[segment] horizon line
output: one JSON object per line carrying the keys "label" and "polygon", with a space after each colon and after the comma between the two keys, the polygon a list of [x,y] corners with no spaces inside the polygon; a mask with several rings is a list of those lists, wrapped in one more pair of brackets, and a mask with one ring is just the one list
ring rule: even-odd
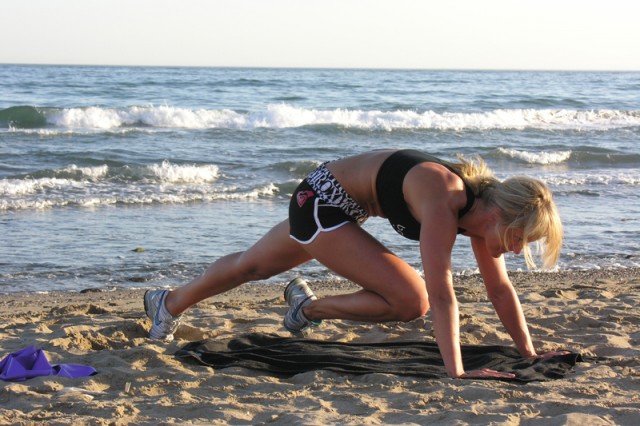
{"label": "horizon line", "polygon": [[17,62],[0,62],[0,66],[8,65],[13,66],[32,66],[87,67],[140,68],[188,68],[229,69],[300,70],[341,70],[346,71],[351,70],[355,71],[359,70],[364,71],[432,71],[455,72],[586,72],[633,73],[640,72],[640,69],[609,69],[605,68],[595,69],[585,69],[577,68],[573,69],[559,68],[495,68],[485,67],[465,68],[443,67],[422,68],[410,67],[371,67],[309,66],[269,66],[247,65],[158,65],[130,64],[101,64],[79,63],[55,63]]}

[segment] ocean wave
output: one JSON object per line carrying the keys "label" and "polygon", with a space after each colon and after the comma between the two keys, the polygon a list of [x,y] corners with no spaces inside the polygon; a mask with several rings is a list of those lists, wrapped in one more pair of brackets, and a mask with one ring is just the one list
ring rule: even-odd
{"label": "ocean wave", "polygon": [[[73,181],[61,179],[50,179],[32,183],[20,184],[11,183],[18,189],[18,196],[4,196],[0,201],[0,211],[27,210],[38,210],[69,206],[86,208],[113,205],[183,204],[197,202],[206,202],[222,200],[253,200],[265,197],[272,197],[279,193],[280,188],[272,183],[253,188],[221,187],[216,188],[201,186],[192,187],[187,189],[164,185],[159,188],[158,186],[132,185],[125,188],[111,185],[101,185],[81,184]],[[0,182],[0,191],[2,191],[2,182]]]}
{"label": "ocean wave", "polygon": [[541,178],[548,184],[554,186],[573,186],[581,187],[581,191],[589,192],[590,188],[608,186],[629,186],[631,187],[640,186],[640,174],[638,169],[632,170],[603,172],[591,172],[583,173],[577,172],[565,174],[547,175]]}
{"label": "ocean wave", "polygon": [[543,151],[530,151],[512,148],[499,147],[488,154],[488,157],[512,160],[516,162],[524,163],[534,165],[553,165],[571,163],[576,166],[593,165],[620,167],[630,166],[633,167],[640,164],[640,155],[633,153],[623,153],[595,147],[576,147],[571,150]]}
{"label": "ocean wave", "polygon": [[590,163],[611,165],[618,166],[624,166],[626,165],[634,167],[640,164],[640,154],[630,152],[613,152],[609,150],[588,148],[589,149],[578,149],[572,152],[571,159],[582,164],[588,164]]}
{"label": "ocean wave", "polygon": [[572,153],[570,150],[564,151],[544,152],[546,151],[536,152],[525,151],[507,148],[498,148],[497,151],[499,155],[514,159],[531,164],[540,164],[544,165],[564,163],[571,157]]}
{"label": "ocean wave", "polygon": [[29,106],[15,106],[0,110],[0,125],[11,127],[28,128],[42,127],[47,124],[47,118],[39,109]]}
{"label": "ocean wave", "polygon": [[0,182],[0,193],[13,187],[7,182],[17,182],[33,184],[41,184],[47,186],[52,182],[66,181],[94,183],[101,181],[126,182],[133,182],[142,181],[148,183],[171,183],[175,184],[204,183],[210,183],[216,181],[219,176],[219,166],[208,164],[199,165],[195,164],[175,164],[165,160],[161,163],[148,165],[109,165],[105,164],[96,166],[82,167],[72,164],[62,168],[38,171],[17,179],[6,179]]}
{"label": "ocean wave", "polygon": [[251,130],[261,128],[295,128],[307,126],[330,125],[351,128],[377,130],[418,129],[451,130],[488,130],[499,129],[510,130],[537,129],[560,130],[602,130],[640,126],[640,111],[606,110],[536,109],[502,109],[480,112],[442,112],[401,109],[391,111],[347,109],[340,108],[325,110],[305,108],[284,103],[268,105],[263,111],[241,112],[228,109],[195,109],[167,106],[134,106],[123,108],[86,107],[82,108],[52,108],[16,107],[0,110],[0,123],[8,126],[10,130],[18,131],[47,126],[61,129],[106,131],[125,128],[180,129],[220,129]]}
{"label": "ocean wave", "polygon": [[242,188],[217,183],[220,173],[217,165],[179,165],[165,161],[159,164],[143,165],[125,165],[117,166],[103,165],[88,167],[70,165],[60,169],[39,171],[22,177],[0,179],[0,210],[42,209],[51,207],[72,205],[85,207],[99,205],[122,204],[179,203],[224,199],[248,199],[272,195],[279,190],[272,184],[251,188]]}
{"label": "ocean wave", "polygon": [[157,178],[160,182],[177,183],[207,183],[215,181],[219,175],[219,168],[215,165],[180,165],[172,164],[167,161],[162,162],[164,163],[147,166],[143,170],[151,172],[152,177]]}
{"label": "ocean wave", "polygon": [[146,128],[138,127],[103,129],[74,129],[52,128],[32,128],[26,129],[22,128],[10,127],[7,131],[27,135],[36,135],[42,137],[70,136],[90,134],[111,135],[123,135],[135,133],[154,134],[158,133],[163,130],[167,131],[168,129]]}

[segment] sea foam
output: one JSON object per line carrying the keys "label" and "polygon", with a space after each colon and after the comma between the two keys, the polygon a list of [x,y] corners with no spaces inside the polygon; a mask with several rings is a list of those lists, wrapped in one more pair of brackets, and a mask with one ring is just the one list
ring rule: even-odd
{"label": "sea foam", "polygon": [[248,200],[276,195],[280,189],[274,183],[263,183],[248,187],[241,187],[218,182],[220,174],[218,166],[209,164],[196,165],[190,164],[180,165],[165,161],[159,164],[126,166],[109,166],[81,167],[70,165],[59,169],[39,172],[38,177],[28,176],[0,180],[0,211],[7,210],[40,209],[70,205],[85,207],[119,204],[178,204],[201,201],[244,199]]}
{"label": "sea foam", "polygon": [[203,184],[215,182],[219,175],[219,166],[207,164],[201,165],[178,165],[165,161],[159,164],[112,167],[105,165],[90,167],[82,167],[72,164],[59,169],[38,172],[36,177],[29,175],[19,178],[0,179],[0,196],[12,196],[39,193],[44,193],[54,190],[68,190],[87,188],[96,184],[115,186],[134,182],[169,184]]}
{"label": "sea foam", "polygon": [[164,163],[151,165],[146,167],[159,181],[173,183],[203,183],[215,181],[219,175],[219,168],[215,165],[176,165],[166,161],[162,162]]}
{"label": "sea foam", "polygon": [[483,112],[445,112],[405,110],[383,111],[378,110],[338,109],[321,110],[285,104],[266,105],[263,111],[239,112],[228,109],[192,109],[168,106],[135,106],[124,108],[107,108],[97,107],[58,109],[47,113],[47,122],[51,125],[66,129],[90,129],[107,130],[125,127],[134,127],[204,129],[226,128],[240,130],[251,130],[259,128],[293,128],[314,125],[334,125],[349,128],[390,130],[401,129],[426,129],[445,130],[540,129],[561,130],[565,129],[588,130],[604,130],[615,128],[640,126],[640,111],[544,109],[501,109]]}
{"label": "sea foam", "polygon": [[640,174],[638,170],[631,169],[623,172],[619,171],[615,171],[607,172],[603,171],[599,172],[576,172],[565,174],[549,174],[542,179],[548,184],[556,186],[600,187],[603,186],[620,186],[635,187],[640,185]]}
{"label": "sea foam", "polygon": [[572,151],[542,152],[531,152],[507,148],[498,148],[498,153],[507,157],[528,163],[545,165],[550,164],[557,164],[565,162],[571,157]]}

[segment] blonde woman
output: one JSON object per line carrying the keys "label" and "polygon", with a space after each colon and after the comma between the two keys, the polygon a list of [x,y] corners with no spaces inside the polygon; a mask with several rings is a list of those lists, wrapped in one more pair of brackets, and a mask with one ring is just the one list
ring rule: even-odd
{"label": "blonde woman", "polygon": [[[465,372],[460,353],[458,307],[453,286],[451,253],[457,235],[469,237],[489,297],[499,317],[523,357],[537,357],[517,295],[507,274],[503,254],[507,252],[523,253],[528,264],[533,264],[529,243],[536,241],[542,243],[544,265],[551,266],[558,260],[562,239],[562,227],[551,193],[541,181],[525,177],[516,177],[499,182],[481,160],[450,163],[416,150],[382,150],[370,152],[325,163],[309,175],[296,189],[290,202],[289,219],[277,225],[248,250],[228,255],[216,261],[198,278],[178,289],[149,291],[145,295],[145,310],[153,322],[149,337],[164,340],[172,339],[183,312],[198,302],[249,281],[265,279],[293,268],[314,258],[331,270],[362,287],[358,292],[317,299],[302,279],[295,279],[285,289],[285,298],[290,306],[284,320],[285,327],[294,334],[325,319],[342,319],[374,322],[393,321],[410,321],[431,311],[436,340],[449,377],[504,377],[504,373],[488,370]],[[359,226],[371,216],[386,217],[398,233],[419,243],[425,278]]]}

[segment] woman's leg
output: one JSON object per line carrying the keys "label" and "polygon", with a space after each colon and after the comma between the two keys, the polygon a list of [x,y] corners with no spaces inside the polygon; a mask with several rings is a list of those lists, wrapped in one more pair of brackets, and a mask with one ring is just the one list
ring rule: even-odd
{"label": "woman's leg", "polygon": [[363,290],[349,294],[327,297],[316,300],[303,308],[305,316],[310,320],[331,319],[346,319],[366,321],[408,321],[424,315],[429,308],[428,297],[424,280],[411,266],[391,252],[373,237],[358,226],[350,223],[330,232],[322,233],[311,243],[304,246],[308,253],[333,271],[363,287]]}
{"label": "woman's leg", "polygon": [[166,308],[173,317],[179,315],[198,302],[236,287],[246,282],[256,280],[265,279],[277,274],[284,272],[310,260],[310,256],[299,243],[289,237],[289,222],[285,220],[273,228],[248,250],[225,256],[212,263],[204,273],[186,285],[171,292],[166,299]]}

